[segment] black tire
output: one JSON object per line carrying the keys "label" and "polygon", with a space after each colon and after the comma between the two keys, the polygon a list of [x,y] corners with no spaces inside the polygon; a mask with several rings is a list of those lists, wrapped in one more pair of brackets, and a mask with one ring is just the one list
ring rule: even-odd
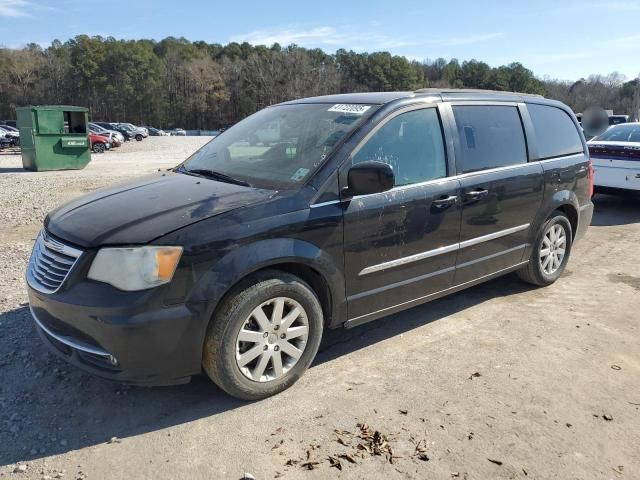
{"label": "black tire", "polygon": [[143,140],[143,136],[140,134],[136,134],[135,137],[136,141],[140,142],[141,141]]}
{"label": "black tire", "polygon": [[[555,211],[543,224],[538,233],[528,264],[517,271],[518,277],[525,282],[538,286],[546,286],[555,282],[562,274],[570,257],[572,246],[572,228],[568,219],[565,214],[559,211]],[[548,231],[555,225],[559,226],[563,229],[566,240],[564,256],[558,268],[551,273],[547,273],[543,268],[543,264],[540,253],[543,247],[543,240]]]}
{"label": "black tire", "polygon": [[[319,300],[309,285],[296,276],[275,270],[266,270],[253,276],[229,294],[217,310],[208,327],[203,350],[203,368],[214,383],[230,395],[245,400],[259,400],[281,392],[290,387],[303,375],[315,357],[321,340],[323,329],[323,315]],[[239,333],[254,309],[270,299],[285,296],[294,300],[305,310],[308,323],[308,337],[302,354],[295,364],[279,378],[264,382],[252,380],[243,374],[236,360],[236,344]]]}
{"label": "black tire", "polygon": [[99,143],[94,143],[92,150],[96,153],[101,154],[99,153],[104,153],[106,148],[104,143],[103,143],[97,142]]}

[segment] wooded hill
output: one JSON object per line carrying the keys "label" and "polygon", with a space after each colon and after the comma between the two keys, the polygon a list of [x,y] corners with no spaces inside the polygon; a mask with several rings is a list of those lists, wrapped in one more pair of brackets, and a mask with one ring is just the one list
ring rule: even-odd
{"label": "wooded hill", "polygon": [[14,118],[16,106],[35,104],[69,104],[89,107],[93,120],[124,121],[163,128],[175,127],[206,129],[227,126],[268,105],[296,98],[342,92],[410,90],[425,87],[465,87],[538,93],[564,101],[578,112],[593,104],[625,113],[640,109],[640,80],[626,81],[621,75],[593,76],[573,83],[539,79],[519,62],[493,68],[478,60],[459,61],[440,58],[419,62],[385,52],[358,53],[341,49],[331,55],[319,49],[308,49],[293,45],[285,47],[275,44],[271,47],[232,43],[221,45],[170,37],[160,41],[144,40],[125,40],[81,35],[63,43],[56,40],[46,49],[33,43],[22,49],[0,49],[0,119]]}

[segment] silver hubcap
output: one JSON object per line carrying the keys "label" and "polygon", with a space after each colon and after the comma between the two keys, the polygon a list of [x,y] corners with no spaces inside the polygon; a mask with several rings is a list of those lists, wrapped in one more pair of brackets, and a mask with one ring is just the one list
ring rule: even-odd
{"label": "silver hubcap", "polygon": [[560,224],[555,224],[548,229],[543,237],[540,249],[540,257],[539,259],[542,270],[548,275],[554,274],[560,267],[564,258],[566,250],[566,234],[564,229]]}
{"label": "silver hubcap", "polygon": [[236,358],[237,364],[243,374],[249,379],[260,382],[266,382],[278,379],[287,373],[300,359],[306,347],[309,331],[309,325],[306,311],[299,303],[289,297],[277,297],[264,302],[253,310],[239,331],[236,343]]}

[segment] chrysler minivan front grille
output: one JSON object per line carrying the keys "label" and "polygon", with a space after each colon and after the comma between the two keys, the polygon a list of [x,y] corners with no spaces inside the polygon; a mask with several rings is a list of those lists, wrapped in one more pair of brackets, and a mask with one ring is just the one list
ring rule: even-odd
{"label": "chrysler minivan front grille", "polygon": [[83,254],[81,250],[71,247],[49,236],[43,228],[38,237],[34,245],[27,271],[27,282],[33,288],[43,293],[51,294],[57,291],[62,285],[78,259]]}

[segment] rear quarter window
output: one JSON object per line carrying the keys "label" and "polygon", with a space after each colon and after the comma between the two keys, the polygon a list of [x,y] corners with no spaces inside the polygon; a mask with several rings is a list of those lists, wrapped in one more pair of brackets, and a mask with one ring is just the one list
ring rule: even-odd
{"label": "rear quarter window", "polygon": [[583,145],[577,129],[571,117],[563,110],[552,106],[532,104],[528,104],[527,108],[532,121],[538,145],[539,154],[541,159],[563,156],[583,152]]}

